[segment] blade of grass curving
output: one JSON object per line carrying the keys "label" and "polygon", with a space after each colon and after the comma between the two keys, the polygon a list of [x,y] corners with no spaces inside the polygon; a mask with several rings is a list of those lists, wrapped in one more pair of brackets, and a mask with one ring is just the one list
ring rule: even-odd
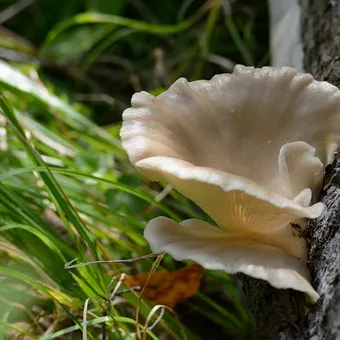
{"label": "blade of grass curving", "polygon": [[[154,306],[150,312],[145,322],[145,326],[144,326],[146,330],[151,330],[160,322],[164,315],[165,311],[167,308],[166,306],[158,305],[156,306]],[[158,310],[159,309],[160,309],[160,313],[154,322],[149,326],[149,324],[154,316]],[[146,340],[146,333],[144,332],[143,336],[143,340]]]}
{"label": "blade of grass curving", "polygon": [[138,297],[138,301],[136,311],[136,327],[137,339],[142,340],[141,330],[139,324],[140,313],[140,309],[141,301],[143,293],[149,282],[152,275],[156,270],[163,258],[165,254],[166,253],[160,253],[162,254],[158,254],[157,258],[155,259],[146,279],[145,283],[142,287]]}
{"label": "blade of grass curving", "polygon": [[107,37],[91,51],[82,66],[86,69],[90,67],[98,56],[111,45],[118,41],[119,40],[135,32],[135,30],[131,29],[121,29],[121,30],[117,32],[113,29],[111,34]]}
{"label": "blade of grass curving", "polygon": [[82,338],[83,340],[87,340],[87,315],[89,302],[91,301],[92,297],[90,297],[86,299],[83,310],[83,314],[82,329]]}
{"label": "blade of grass curving", "polygon": [[[133,189],[127,185],[119,184],[111,180],[76,171],[66,169],[53,167],[49,167],[49,171],[62,174],[73,176],[77,176],[91,179],[98,182],[105,183],[113,187],[128,193],[142,199],[158,208],[170,217],[177,221],[181,221],[182,219],[161,203],[156,201],[151,197],[147,194]],[[25,168],[12,170],[0,175],[0,181],[8,177],[31,171],[41,172],[45,172],[48,170],[44,167],[27,167]]]}
{"label": "blade of grass curving", "polygon": [[[235,316],[228,311],[206,295],[199,292],[196,295],[204,301],[210,306],[214,309],[215,309],[218,314],[222,316],[221,322],[225,324],[228,322],[234,326],[240,327],[242,326],[242,322]],[[205,311],[199,310],[203,313]]]}
{"label": "blade of grass curving", "polygon": [[5,253],[12,258],[14,258],[24,262],[30,265],[41,278],[47,283],[55,288],[57,287],[57,286],[56,282],[52,280],[40,266],[29,256],[16,246],[5,239],[1,238],[0,239],[0,250]]}
{"label": "blade of grass curving", "polygon": [[[104,299],[106,295],[102,292],[97,289],[98,285],[95,279],[91,276],[87,275],[89,271],[84,268],[79,268],[79,270],[75,273],[71,273],[74,279],[85,294],[87,296],[96,296],[100,298]],[[65,265],[64,268],[65,270]]]}
{"label": "blade of grass curving", "polygon": [[189,8],[191,5],[195,0],[184,0],[181,5],[177,13],[177,21],[183,21],[186,13]]}
{"label": "blade of grass curving", "polygon": [[27,284],[33,288],[48,296],[57,302],[61,304],[65,305],[69,307],[73,307],[81,305],[81,302],[74,298],[52,287],[51,287],[44,283],[38,281],[24,274],[12,269],[0,266],[0,273],[1,275],[13,278],[23,282]]}
{"label": "blade of grass curving", "polygon": [[110,186],[128,193],[142,199],[160,209],[170,217],[177,221],[181,221],[182,219],[161,203],[156,201],[155,199],[147,194],[140,191],[135,190],[128,186],[127,185],[119,184],[111,180],[94,176],[89,174],[83,173],[76,171],[72,171],[64,169],[52,167],[51,171],[67,175],[83,177],[98,181],[104,183],[109,184]]}
{"label": "blade of grass curving", "polygon": [[[7,340],[8,338],[9,337],[4,337],[8,335],[9,334],[5,331],[8,329],[11,329],[17,333],[21,334],[23,339],[38,340],[38,338],[37,336],[18,327],[13,326],[13,324],[5,322],[1,320],[0,321],[0,340]],[[2,330],[3,328],[3,332],[2,334]]]}
{"label": "blade of grass curving", "polygon": [[13,214],[19,216],[25,220],[29,224],[37,230],[48,235],[48,238],[62,251],[69,256],[74,257],[77,253],[66,244],[65,243],[54,230],[51,229],[49,225],[42,220],[35,214],[31,210],[26,204],[26,203],[20,196],[3,186],[0,179],[0,200],[1,204],[7,208],[10,214]]}
{"label": "blade of grass curving", "polygon": [[64,138],[60,135],[59,135],[54,131],[45,127],[38,122],[27,115],[22,114],[19,110],[14,110],[15,114],[22,123],[22,125],[26,128],[38,139],[45,143],[59,152],[68,156],[72,157],[77,152],[81,150],[79,146],[74,143],[71,143]]}
{"label": "blade of grass curving", "polygon": [[201,45],[200,54],[197,59],[197,63],[195,72],[193,77],[196,79],[200,79],[202,77],[203,67],[209,52],[209,48],[211,36],[216,24],[221,7],[221,2],[219,1],[214,1],[207,18],[205,26],[204,33]]}
{"label": "blade of grass curving", "polygon": [[243,43],[242,39],[238,30],[233,20],[232,16],[229,12],[228,14],[225,14],[225,24],[230,34],[244,61],[246,65],[254,65],[254,62],[253,57],[247,46]]}
{"label": "blade of grass curving", "polygon": [[[41,172],[41,177],[49,190],[52,200],[56,205],[57,209],[65,213],[66,217],[68,217],[75,227],[81,236],[89,245],[93,244],[93,240],[85,225],[83,223],[70,203],[57,182],[40,156],[33,148],[26,138],[24,131],[11,108],[4,97],[0,95],[0,105],[3,111],[4,116],[7,118],[13,129],[16,135],[22,143],[23,147],[33,163],[46,169],[46,172]],[[74,238],[78,243],[78,240],[71,228],[69,228],[70,233]],[[69,225],[69,224],[65,217],[65,225]]]}
{"label": "blade of grass curving", "polygon": [[34,235],[38,238],[48,247],[56,254],[57,254],[64,263],[66,260],[62,253],[55,243],[41,231],[34,228],[33,227],[21,224],[13,223],[6,223],[0,227],[0,232],[2,232],[8,230],[19,229],[24,230]]}
{"label": "blade of grass curving", "polygon": [[0,227],[0,232],[4,231],[9,230],[17,229],[24,230],[34,235],[38,238],[48,247],[56,254],[57,254],[64,263],[66,260],[59,248],[41,231],[29,226],[23,224],[11,223],[6,223]]}
{"label": "blade of grass curving", "polygon": [[6,331],[7,327],[7,321],[9,318],[10,313],[11,311],[11,307],[8,307],[8,309],[4,311],[0,317],[0,340],[5,340]]}
{"label": "blade of grass curving", "polygon": [[[0,97],[0,104],[4,115],[7,119],[26,152],[28,156],[35,165],[40,166],[47,170],[44,172],[40,172],[40,176],[45,185],[51,199],[70,234],[72,236],[83,259],[87,258],[85,250],[81,245],[81,241],[73,231],[69,221],[75,227],[82,240],[84,240],[89,248],[93,257],[98,260],[98,256],[95,238],[90,233],[78,214],[70,202],[60,186],[47,166],[40,156],[27,140],[24,131],[16,117],[13,111],[2,94]],[[102,292],[105,293],[105,286],[103,277],[103,273],[100,268],[96,269],[89,269],[91,274],[96,277],[98,284],[100,284]]]}
{"label": "blade of grass curving", "polygon": [[209,2],[203,6],[194,14],[189,18],[174,25],[168,25],[152,24],[124,17],[94,12],[87,12],[79,14],[59,24],[53,29],[49,33],[43,46],[42,51],[46,50],[48,47],[56,38],[60,34],[65,30],[75,25],[90,24],[109,24],[111,25],[127,27],[137,31],[161,35],[172,34],[179,33],[187,29],[197,22],[205,13],[210,5]]}
{"label": "blade of grass curving", "polygon": [[[104,311],[105,309],[105,308],[98,299],[92,297],[88,297],[90,298],[87,298],[84,304],[83,312],[82,329],[82,335],[83,333],[82,339],[84,340],[88,340],[87,335],[88,335],[87,328],[88,322],[87,317],[89,308],[89,304],[91,300],[94,300]],[[113,322],[113,327],[117,332],[117,340],[121,340],[123,339],[122,335],[120,331],[125,331],[122,329],[118,328],[118,324],[116,320],[115,316],[110,313],[111,319]]]}
{"label": "blade of grass curving", "polygon": [[116,152],[121,152],[120,141],[95,124],[90,120],[75,110],[69,105],[54,95],[19,71],[0,59],[0,85],[4,88],[8,89],[12,92],[21,95],[27,95],[33,98],[38,102],[49,108],[56,109],[66,123],[75,129],[80,130],[88,134],[93,135],[100,141],[107,142],[102,146],[108,148],[108,145],[114,148]]}
{"label": "blade of grass curving", "polygon": [[[159,322],[160,327],[162,327],[168,334],[170,339],[183,339],[198,340],[201,338],[191,330],[180,323],[177,317],[171,313],[165,313],[163,317]],[[153,306],[150,302],[145,299],[140,299],[140,291],[135,291],[132,289],[130,289],[131,294],[124,295],[124,297],[128,303],[135,306],[139,303],[140,311],[141,315],[146,319],[150,312]],[[140,327],[141,331],[143,331],[143,327]],[[180,338],[179,335],[183,335]],[[137,339],[137,333],[136,336]]]}
{"label": "blade of grass curving", "polygon": [[[82,328],[78,325],[75,325],[56,332],[40,338],[40,340],[50,340],[54,339],[59,338],[64,335],[69,334]],[[108,322],[112,322],[111,317],[107,316],[102,316],[104,317],[99,317],[92,320],[87,321],[87,326],[91,326],[100,324]],[[127,317],[120,316],[116,316],[115,318],[117,322],[129,324],[133,325],[136,321],[132,319]],[[152,339],[156,340],[158,339],[152,332],[148,332],[148,333],[152,338]]]}

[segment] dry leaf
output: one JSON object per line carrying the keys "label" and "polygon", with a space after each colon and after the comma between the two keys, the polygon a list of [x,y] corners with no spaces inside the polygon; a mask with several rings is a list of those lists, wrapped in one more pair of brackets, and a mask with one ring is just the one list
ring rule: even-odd
{"label": "dry leaf", "polygon": [[[143,296],[151,301],[155,304],[159,304],[174,308],[179,303],[191,297],[198,291],[202,275],[201,266],[197,264],[192,264],[175,271],[170,271],[164,270],[155,272],[151,275],[148,283],[143,292]],[[138,286],[143,287],[145,284],[149,275],[149,271],[144,273],[141,273],[135,276],[129,275],[125,275],[124,282],[131,286]]]}

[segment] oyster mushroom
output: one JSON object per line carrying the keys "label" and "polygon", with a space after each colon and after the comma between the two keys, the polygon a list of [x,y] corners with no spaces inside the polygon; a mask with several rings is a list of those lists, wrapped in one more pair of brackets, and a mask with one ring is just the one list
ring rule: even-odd
{"label": "oyster mushroom", "polygon": [[132,107],[124,111],[121,132],[122,144],[132,164],[147,177],[154,181],[165,180],[181,193],[196,203],[216,222],[217,227],[199,220],[191,219],[178,223],[166,217],[161,217],[151,220],[146,227],[144,234],[154,252],[166,252],[178,260],[190,259],[209,269],[223,270],[229,273],[239,272],[267,281],[276,288],[291,288],[308,293],[314,301],[319,297],[311,285],[306,262],[307,253],[306,242],[295,229],[294,224],[304,227],[306,220],[320,216],[324,208],[323,204],[316,202],[323,176],[325,166],[331,162],[340,139],[340,92],[336,87],[326,82],[315,81],[310,74],[302,74],[291,68],[279,68],[265,67],[259,69],[237,65],[232,74],[217,75],[210,80],[189,82],[183,78],[176,81],[167,91],[156,97],[146,92],[136,93],[132,98]]}

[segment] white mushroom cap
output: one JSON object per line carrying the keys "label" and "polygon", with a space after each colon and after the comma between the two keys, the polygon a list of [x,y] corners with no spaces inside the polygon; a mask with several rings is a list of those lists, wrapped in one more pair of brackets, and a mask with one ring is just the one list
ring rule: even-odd
{"label": "white mushroom cap", "polygon": [[[290,223],[300,223],[305,218],[316,218],[321,214],[323,207],[322,202],[309,206],[313,197],[314,201],[322,180],[324,167],[331,162],[340,137],[340,92],[334,85],[314,80],[311,75],[297,73],[294,69],[265,67],[258,70],[252,67],[236,66],[233,73],[215,76],[209,81],[188,82],[182,78],[176,81],[167,91],[156,97],[144,92],[135,94],[132,99],[132,107],[124,111],[121,133],[122,145],[127,150],[131,163],[151,180],[165,180],[181,193],[194,201],[211,216],[220,227],[233,233],[256,238],[256,245],[268,247],[268,240],[277,249],[289,256],[306,259],[306,243],[295,235]],[[146,230],[146,237],[154,250],[167,249],[163,242],[163,228],[159,227],[159,232],[153,234],[160,238],[157,243],[148,230],[153,225],[151,221]],[[186,258],[188,251],[183,240],[181,254],[170,253],[177,258]],[[265,279],[274,285],[264,274],[258,275],[248,271],[247,274]],[[302,290],[293,283],[286,283],[289,287]],[[171,229],[174,234],[180,231],[178,227]],[[280,239],[281,247],[273,241]],[[207,267],[206,263],[196,261]],[[164,245],[160,248],[156,244]]]}
{"label": "white mushroom cap", "polygon": [[217,75],[209,81],[197,81],[188,83],[184,78],[177,80],[167,91],[156,97],[145,92],[137,93],[132,97],[132,107],[123,112],[123,126],[121,132],[122,144],[129,154],[130,161],[134,164],[139,160],[155,156],[171,157],[184,160],[198,166],[205,166],[242,176],[267,187],[274,185],[273,178],[277,178],[278,171],[277,162],[279,151],[284,144],[299,141],[304,141],[316,149],[316,155],[324,165],[330,162],[339,139],[340,114],[339,109],[340,96],[337,88],[328,83],[316,81],[308,74],[301,74],[290,68],[276,68],[267,67],[256,69],[251,67],[237,66],[232,74]]}

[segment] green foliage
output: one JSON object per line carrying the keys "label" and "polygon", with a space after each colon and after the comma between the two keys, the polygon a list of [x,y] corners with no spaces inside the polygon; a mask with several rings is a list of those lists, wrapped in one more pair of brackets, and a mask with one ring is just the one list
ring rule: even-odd
{"label": "green foliage", "polygon": [[[161,202],[156,197],[166,186],[150,183],[131,168],[120,145],[118,134],[121,114],[135,91],[144,90],[159,94],[180,76],[196,79],[227,71],[236,63],[261,65],[267,62],[267,29],[263,22],[266,17],[265,1],[239,1],[231,8],[222,7],[228,2],[212,1],[78,0],[44,0],[33,2],[24,9],[17,11],[16,2],[1,2],[0,10],[12,9],[0,32],[0,104],[3,115],[0,122],[0,339],[26,335],[34,339],[78,339],[85,325],[87,339],[98,339],[104,333],[110,339],[125,339],[136,337],[136,309],[140,311],[139,324],[142,331],[153,306],[133,292],[126,293],[112,302],[110,297],[118,281],[112,281],[113,276],[123,273],[131,274],[152,269],[152,259],[130,263],[94,265],[65,269],[66,264],[76,259],[77,263],[101,260],[117,260],[146,255],[151,252],[143,236],[143,229],[148,220],[162,214],[178,220],[191,217],[210,219],[185,198],[172,190]],[[156,327],[145,331],[149,337],[156,339],[164,333],[175,339],[192,339],[209,338],[209,334],[203,334],[199,324],[232,339],[251,339],[252,322],[233,279],[224,273],[206,272],[200,293],[177,309],[178,321],[172,312],[166,313]],[[166,256],[161,265],[169,269],[177,269],[179,264]],[[158,318],[154,315],[149,326]]]}

